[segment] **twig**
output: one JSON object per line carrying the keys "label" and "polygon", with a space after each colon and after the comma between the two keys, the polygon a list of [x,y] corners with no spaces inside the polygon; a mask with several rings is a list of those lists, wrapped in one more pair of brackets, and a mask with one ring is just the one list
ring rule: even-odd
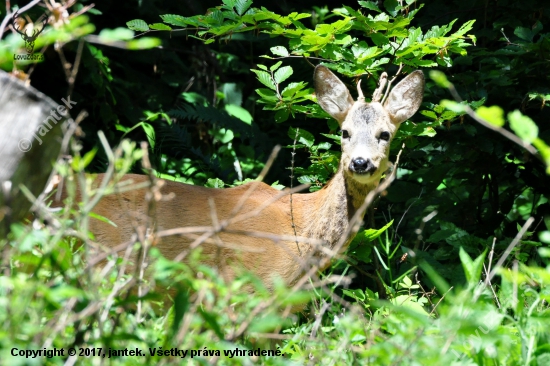
{"label": "twig", "polygon": [[511,243],[508,246],[493,269],[489,273],[486,277],[486,279],[483,286],[478,287],[478,288],[474,294],[473,299],[474,303],[479,297],[483,291],[488,285],[496,274],[496,272],[503,264],[513,249],[520,241],[523,236],[535,220],[533,217],[529,217],[529,218],[522,227]]}
{"label": "twig", "polygon": [[[472,110],[470,106],[464,103],[464,109],[470,117],[485,127],[497,132],[503,136],[527,150],[531,154],[539,159],[543,160],[535,147],[528,143],[527,143],[511,132],[501,127],[499,127],[488,122],[484,119],[480,117],[476,112]],[[452,83],[449,83],[448,89],[453,97],[457,102],[462,103],[463,101]]]}

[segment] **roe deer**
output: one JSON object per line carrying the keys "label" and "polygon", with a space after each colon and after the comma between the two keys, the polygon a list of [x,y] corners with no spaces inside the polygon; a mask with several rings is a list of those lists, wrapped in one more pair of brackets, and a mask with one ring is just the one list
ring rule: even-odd
{"label": "roe deer", "polygon": [[[358,84],[359,99],[354,102],[347,88],[327,67],[319,65],[314,70],[315,91],[319,103],[324,110],[338,121],[342,129],[341,143],[342,153],[338,172],[323,189],[312,193],[285,195],[264,183],[256,182],[228,189],[213,189],[165,180],[160,193],[173,195],[172,199],[157,202],[153,213],[149,214],[155,223],[155,232],[184,227],[203,227],[225,225],[217,234],[202,236],[198,231],[184,235],[162,236],[156,245],[165,257],[175,259],[194,242],[200,244],[205,264],[216,267],[225,278],[232,279],[238,267],[252,271],[271,289],[273,275],[277,275],[289,285],[294,285],[305,272],[304,259],[315,260],[322,271],[329,263],[320,266],[323,249],[299,238],[317,239],[330,252],[348,230],[350,220],[364,201],[368,192],[374,189],[387,169],[390,143],[400,124],[414,114],[421,104],[424,87],[424,77],[421,71],[414,71],[394,87],[383,106],[379,101],[383,85],[377,90],[378,96],[369,104],[365,100]],[[90,220],[90,228],[98,242],[112,248],[129,240],[135,232],[135,228],[147,218],[149,207],[145,196],[148,190],[143,188],[105,196],[99,202],[93,211],[115,223],[117,227],[98,220]],[[260,212],[238,222],[229,220],[240,200],[242,205],[238,213]],[[149,181],[149,176],[129,174],[123,178],[138,183]],[[352,232],[339,251],[344,251],[357,232]],[[250,232],[272,234],[248,236]],[[247,197],[251,184],[257,184],[251,192]],[[281,240],[272,240],[277,235]]]}

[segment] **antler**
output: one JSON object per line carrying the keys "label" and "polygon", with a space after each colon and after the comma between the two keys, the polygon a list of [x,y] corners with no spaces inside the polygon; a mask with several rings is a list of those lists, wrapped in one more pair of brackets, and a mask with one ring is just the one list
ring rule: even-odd
{"label": "antler", "polygon": [[387,76],[388,76],[386,72],[383,72],[380,77],[379,81],[379,85],[377,89],[373,92],[372,102],[380,102],[381,97],[387,82]]}
{"label": "antler", "polygon": [[358,98],[357,100],[360,101],[364,101],[365,99],[364,95],[363,94],[362,90],[360,86],[361,82],[361,80],[360,78],[357,84]]}

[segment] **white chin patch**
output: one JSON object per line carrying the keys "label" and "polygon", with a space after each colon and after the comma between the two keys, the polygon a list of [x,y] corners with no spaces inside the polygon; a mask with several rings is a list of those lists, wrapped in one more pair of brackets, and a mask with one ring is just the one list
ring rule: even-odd
{"label": "white chin patch", "polygon": [[361,174],[353,173],[352,175],[353,179],[359,183],[363,184],[367,184],[372,182],[377,179],[370,173],[365,174]]}

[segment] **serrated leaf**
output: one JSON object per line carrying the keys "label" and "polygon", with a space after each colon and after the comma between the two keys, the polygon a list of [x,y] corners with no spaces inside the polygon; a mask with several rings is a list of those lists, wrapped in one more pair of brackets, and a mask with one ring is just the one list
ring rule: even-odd
{"label": "serrated leaf", "polygon": [[371,1],[358,1],[359,5],[370,10],[376,11],[378,12],[382,12],[376,4],[375,2]]}
{"label": "serrated leaf", "polygon": [[460,27],[458,31],[453,34],[453,36],[462,36],[472,29],[475,22],[475,18],[474,20],[470,20],[465,23]]}
{"label": "serrated leaf", "polygon": [[317,144],[317,149],[320,150],[329,150],[332,146],[333,145],[328,142],[323,142],[318,145]]}
{"label": "serrated leaf", "polygon": [[281,93],[283,97],[290,97],[294,96],[297,92],[302,90],[305,86],[306,85],[302,82],[296,83],[294,82],[289,84],[285,87]]}
{"label": "serrated leaf", "polygon": [[171,30],[173,29],[169,26],[165,24],[161,23],[154,23],[149,25],[149,28],[153,30]]}
{"label": "serrated leaf", "polygon": [[234,6],[236,11],[239,15],[243,15],[249,8],[252,4],[252,0],[236,0]]}
{"label": "serrated leaf", "polygon": [[492,106],[488,107],[484,106],[480,106],[476,111],[479,116],[488,122],[498,127],[502,127],[505,122],[504,117],[504,113],[503,109],[497,106]]}
{"label": "serrated leaf", "polygon": [[290,127],[288,131],[288,135],[292,140],[297,139],[297,143],[305,144],[308,148],[309,147],[313,146],[315,140],[313,135],[309,132],[301,128],[300,129],[296,129],[292,127]]}
{"label": "serrated leaf", "polygon": [[275,81],[279,84],[283,82],[287,79],[293,74],[293,70],[292,67],[288,66],[284,66],[279,69],[274,73],[274,77]]}
{"label": "serrated leaf", "polygon": [[385,0],[384,2],[384,6],[389,14],[390,14],[394,17],[397,16],[399,9],[401,9],[397,0]]}
{"label": "serrated leaf", "polygon": [[530,42],[532,42],[534,35],[532,31],[528,28],[522,27],[516,27],[513,33],[521,39]]}
{"label": "serrated leaf", "polygon": [[163,14],[165,15],[160,15],[161,19],[166,23],[176,26],[187,27],[185,26],[192,25],[198,25],[198,22],[193,20],[192,18],[187,18],[179,15],[171,14]]}
{"label": "serrated leaf", "polygon": [[269,89],[261,88],[258,89],[256,89],[256,93],[258,94],[264,99],[268,101],[275,102],[279,101],[275,92]]}
{"label": "serrated leaf", "polygon": [[288,109],[285,108],[280,110],[276,113],[274,118],[276,123],[280,123],[284,122],[288,119],[289,115],[290,114]]}
{"label": "serrated leaf", "polygon": [[144,32],[149,30],[149,27],[145,21],[140,19],[133,19],[135,20],[128,21],[126,24],[128,28],[135,31],[139,31]]}
{"label": "serrated leaf", "polygon": [[273,90],[277,90],[275,84],[272,79],[270,74],[269,73],[264,71],[251,69],[251,71],[255,73],[257,75],[257,79],[264,85]]}
{"label": "serrated leaf", "polygon": [[527,116],[523,115],[518,109],[508,114],[508,117],[511,129],[515,132],[514,133],[524,141],[528,143],[532,143],[536,139],[538,135],[538,127],[532,119]]}

